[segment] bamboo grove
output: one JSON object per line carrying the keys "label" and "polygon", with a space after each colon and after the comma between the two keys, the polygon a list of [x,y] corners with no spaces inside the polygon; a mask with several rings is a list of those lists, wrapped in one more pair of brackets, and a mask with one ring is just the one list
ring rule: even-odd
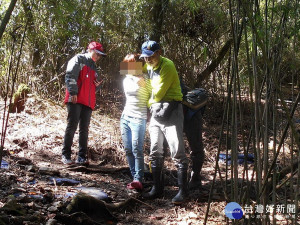
{"label": "bamboo grove", "polygon": [[[231,149],[226,149],[226,153],[230,152],[232,156],[232,164],[226,168],[225,176],[222,175],[217,160],[216,161],[214,180],[218,176],[223,179],[224,195],[228,198],[228,202],[233,201],[250,205],[254,203],[261,204],[266,208],[267,204],[275,206],[282,203],[294,204],[296,208],[296,216],[299,211],[299,169],[300,162],[299,153],[300,145],[299,132],[294,119],[295,111],[299,111],[299,104],[300,94],[295,92],[295,88],[299,83],[299,70],[296,65],[290,72],[290,82],[288,86],[291,99],[287,102],[283,92],[287,88],[283,79],[282,69],[284,57],[285,46],[292,45],[291,57],[297,58],[297,36],[289,37],[290,33],[298,29],[299,1],[286,1],[280,3],[281,12],[275,10],[276,1],[233,1],[229,0],[231,30],[233,44],[230,55],[230,69],[227,85],[228,94],[226,99],[220,136],[219,154],[222,141],[227,141],[230,135]],[[238,174],[238,162],[237,155],[242,152],[247,156],[250,152],[255,154],[255,165],[253,171],[248,170],[247,160],[245,160],[243,174]],[[243,125],[243,108],[242,103],[246,97],[250,104],[250,111],[252,118],[250,130],[246,134]],[[269,217],[263,217],[259,221],[256,217],[243,222],[245,224],[277,224],[274,210]],[[249,91],[245,97],[241,86],[241,68],[246,66],[249,87]],[[278,168],[280,154],[283,161],[283,168]],[[246,64],[241,64],[242,54],[246,55]],[[291,220],[288,224],[297,224],[297,218]],[[275,20],[276,16],[280,16],[280,20]],[[284,150],[287,144],[289,151]]]}
{"label": "bamboo grove", "polygon": [[[300,48],[299,44],[300,12],[299,0],[227,0],[198,1],[164,0],[111,1],[105,0],[73,0],[67,1],[47,0],[37,1],[33,0],[1,1],[0,12],[1,23],[0,32],[0,96],[9,101],[17,85],[23,83],[28,84],[32,91],[57,102],[61,101],[64,90],[64,73],[68,59],[75,53],[84,50],[89,41],[95,39],[104,44],[109,56],[101,62],[102,72],[107,81],[103,87],[104,95],[113,94],[118,89],[119,73],[118,63],[127,52],[137,52],[145,39],[153,39],[160,42],[163,47],[165,55],[174,61],[181,77],[191,87],[205,87],[210,94],[211,108],[215,101],[223,101],[221,128],[219,133],[217,154],[215,160],[214,177],[211,188],[206,213],[205,224],[211,209],[210,205],[216,181],[220,181],[227,202],[239,202],[242,206],[260,204],[264,206],[271,205],[290,204],[295,205],[295,215],[299,215],[300,161],[300,110],[299,106],[300,94]],[[269,216],[228,222],[238,224],[276,224],[275,210]],[[232,156],[232,163],[226,166],[225,171],[221,170],[218,159],[221,151]],[[249,167],[246,159],[243,165],[238,164],[238,154],[254,154],[254,167]],[[3,119],[2,127],[1,144],[3,149],[6,123]],[[297,217],[287,219],[289,224],[297,224]]]}

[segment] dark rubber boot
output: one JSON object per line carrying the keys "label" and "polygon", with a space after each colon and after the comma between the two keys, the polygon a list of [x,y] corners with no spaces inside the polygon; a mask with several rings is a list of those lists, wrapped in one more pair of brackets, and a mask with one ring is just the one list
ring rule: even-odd
{"label": "dark rubber boot", "polygon": [[153,179],[153,185],[150,191],[150,192],[144,194],[143,197],[146,199],[154,199],[163,196],[164,190],[164,179],[162,167],[163,166],[163,162],[153,161],[151,164],[152,175]]}
{"label": "dark rubber boot", "polygon": [[188,188],[189,186],[189,190],[193,190],[200,189],[202,185],[200,175],[199,173],[194,173],[194,171],[191,172],[191,177],[189,181]]}
{"label": "dark rubber boot", "polygon": [[185,166],[183,167],[179,167],[178,170],[178,182],[179,190],[176,196],[172,199],[172,203],[176,205],[180,205],[180,204],[184,203],[188,196],[188,192],[187,175],[187,167]]}
{"label": "dark rubber boot", "polygon": [[191,177],[188,184],[189,190],[191,190],[200,189],[202,184],[201,181],[200,172],[202,168],[203,160],[201,160],[197,157],[192,157],[192,168]]}

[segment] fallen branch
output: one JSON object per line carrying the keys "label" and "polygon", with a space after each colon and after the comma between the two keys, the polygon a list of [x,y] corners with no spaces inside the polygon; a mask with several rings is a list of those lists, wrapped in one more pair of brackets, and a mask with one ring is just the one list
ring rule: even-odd
{"label": "fallen branch", "polygon": [[211,73],[215,71],[215,70],[221,62],[226,55],[230,48],[233,41],[233,39],[229,39],[222,48],[219,53],[216,59],[212,60],[212,62],[207,66],[205,70],[200,73],[197,77],[197,81],[195,86],[198,87],[199,87],[202,81],[208,78]]}
{"label": "fallen branch", "polygon": [[283,185],[287,183],[291,178],[297,174],[298,170],[297,170],[295,171],[294,172],[294,173],[289,175],[282,183],[276,186],[276,190],[280,189]]}
{"label": "fallen branch", "polygon": [[135,198],[131,197],[133,200],[137,202],[145,205],[151,208],[152,209],[154,209],[154,207],[142,201]]}
{"label": "fallen branch", "polygon": [[77,166],[73,167],[69,166],[71,167],[67,167],[68,170],[80,172],[101,173],[109,173],[109,174],[113,173],[117,173],[121,171],[128,171],[129,169],[129,168],[124,166],[124,167],[115,168],[101,167],[94,168],[90,166],[89,167],[83,166]]}
{"label": "fallen branch", "polygon": [[[276,190],[278,190],[280,188],[288,181],[294,176],[298,168],[298,165],[300,162],[299,160],[294,160],[293,164],[285,167],[279,172],[277,174],[276,179],[277,177],[276,183],[278,183],[277,187],[276,185]],[[271,178],[269,178],[266,187],[268,192],[271,194],[272,192],[271,188],[272,188],[273,183],[273,179]],[[289,173],[290,175],[283,181],[282,181]],[[290,174],[290,173],[294,172],[292,173],[294,174]]]}

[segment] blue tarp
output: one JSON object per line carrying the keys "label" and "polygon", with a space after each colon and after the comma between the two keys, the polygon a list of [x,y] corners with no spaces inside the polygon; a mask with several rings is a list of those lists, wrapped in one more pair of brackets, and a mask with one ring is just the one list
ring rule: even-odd
{"label": "blue tarp", "polygon": [[[219,162],[221,162],[225,163],[227,161],[227,165],[228,163],[230,166],[231,162],[231,156],[229,153],[227,156],[227,160],[226,159],[226,154],[224,153],[220,153],[219,156]],[[238,164],[243,164],[245,160],[245,158],[246,158],[244,154],[238,154],[237,158],[238,158],[237,160]],[[250,164],[254,163],[254,154],[248,154],[247,157],[247,163]]]}
{"label": "blue tarp", "polygon": [[2,160],[1,164],[1,168],[5,169],[9,169],[9,163],[4,160]]}
{"label": "blue tarp", "polygon": [[81,182],[73,179],[65,178],[61,178],[51,177],[49,178],[50,180],[50,184],[54,184],[54,179],[57,186],[58,185],[64,185],[68,186],[68,185],[72,186],[70,185],[75,185],[80,183]]}

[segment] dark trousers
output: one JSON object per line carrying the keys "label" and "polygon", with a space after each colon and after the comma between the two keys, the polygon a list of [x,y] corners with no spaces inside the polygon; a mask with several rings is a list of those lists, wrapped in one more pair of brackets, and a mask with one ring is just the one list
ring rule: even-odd
{"label": "dark trousers", "polygon": [[73,143],[74,134],[75,134],[78,124],[79,122],[79,151],[78,156],[83,157],[81,158],[86,158],[87,147],[88,139],[88,129],[89,127],[92,110],[90,107],[80,104],[67,103],[68,116],[67,119],[67,127],[65,133],[63,146],[62,153],[65,157],[70,159],[71,157],[71,147]]}
{"label": "dark trousers", "polygon": [[201,171],[204,161],[205,154],[204,153],[202,135],[202,125],[203,123],[202,114],[201,110],[198,110],[195,114],[190,117],[187,111],[185,111],[184,124],[184,132],[187,138],[191,150],[190,155],[192,162],[192,170],[195,171]]}

